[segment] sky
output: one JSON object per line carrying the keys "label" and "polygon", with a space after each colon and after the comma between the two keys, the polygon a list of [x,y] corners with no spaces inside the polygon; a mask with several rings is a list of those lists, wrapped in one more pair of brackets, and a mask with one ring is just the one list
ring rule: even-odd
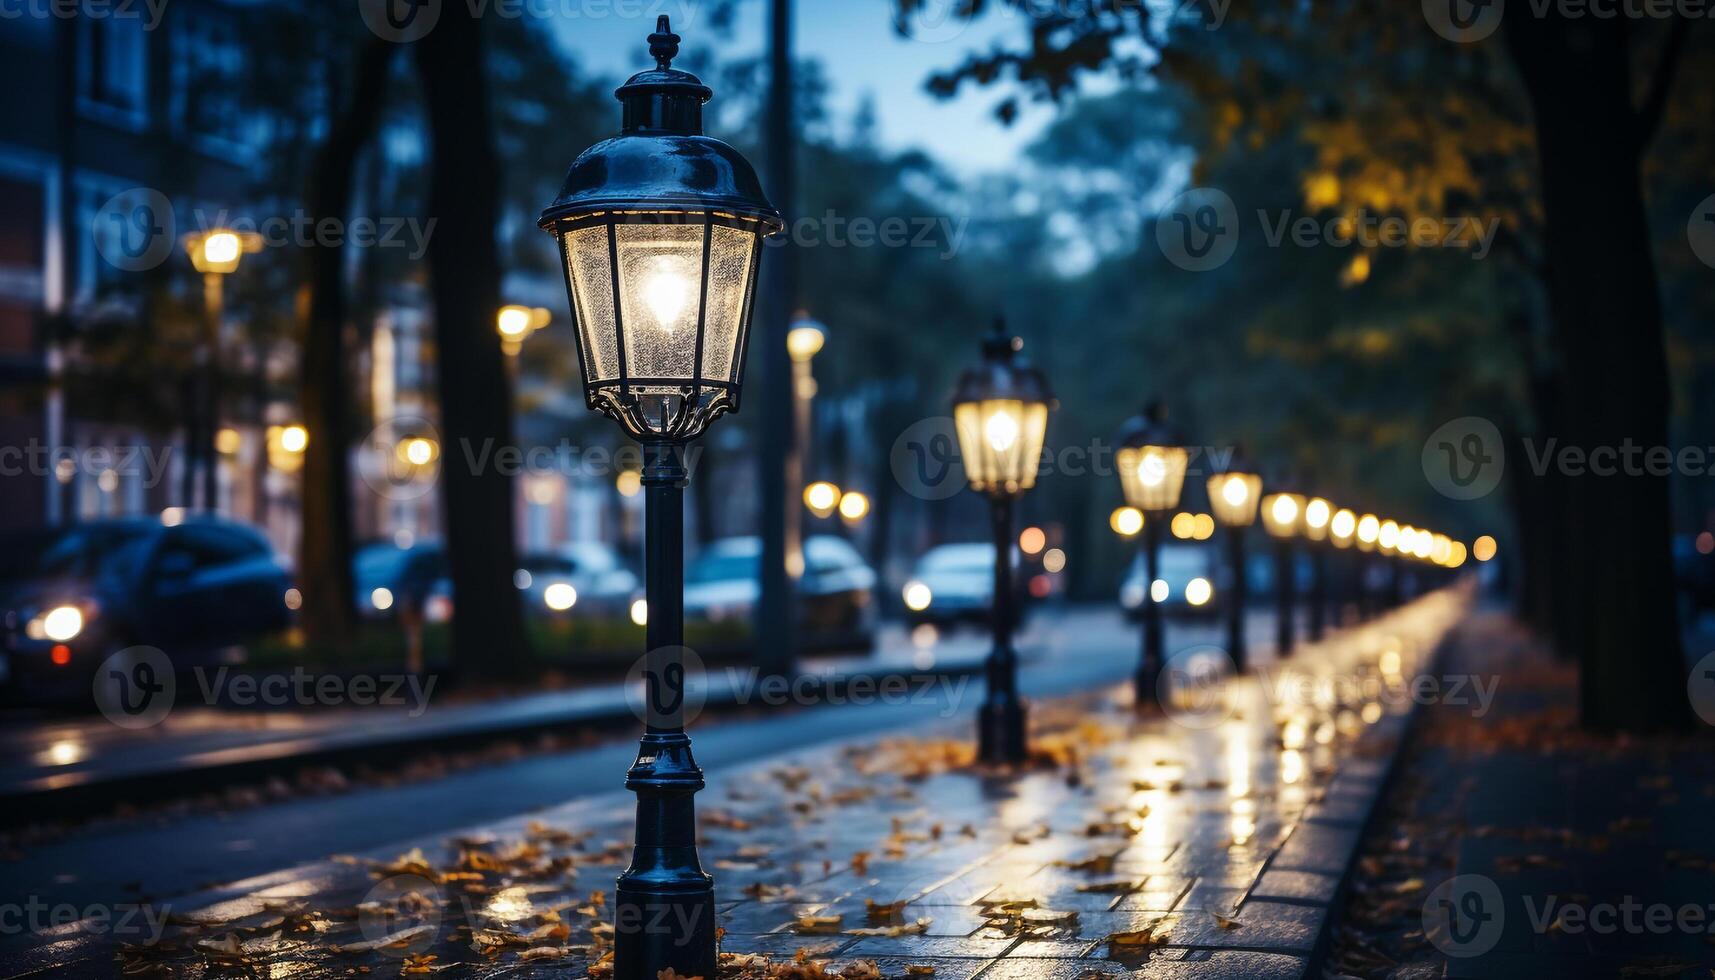
{"label": "sky", "polygon": [[[1024,33],[1018,15],[1002,8],[972,23],[943,15],[949,0],[932,0],[927,6],[936,11],[917,20],[911,37],[901,37],[893,27],[893,0],[795,0],[795,58],[820,61],[831,89],[830,106],[836,120],[846,121],[867,94],[876,102],[880,140],[888,149],[920,148],[962,175],[1004,170],[1016,163],[1025,147],[1054,117],[1054,108],[1021,100],[1021,116],[1008,128],[997,121],[991,110],[1010,90],[1004,83],[980,89],[967,84],[955,99],[942,101],[926,93],[923,82],[934,72],[957,65],[972,51],[987,50],[1003,39],[1015,43]],[[731,37],[719,37],[709,24],[710,12],[701,0],[558,0],[552,23],[559,39],[584,70],[618,79],[649,66],[646,40],[657,14],[667,13],[687,52],[700,44],[721,44],[733,59],[759,55],[767,35],[767,3],[755,0],[739,3]]]}

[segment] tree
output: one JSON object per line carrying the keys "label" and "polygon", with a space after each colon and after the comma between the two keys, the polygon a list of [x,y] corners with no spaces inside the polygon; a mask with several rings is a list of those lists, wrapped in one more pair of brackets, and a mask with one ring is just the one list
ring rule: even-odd
{"label": "tree", "polygon": [[432,162],[426,210],[439,220],[427,250],[439,359],[438,381],[445,451],[442,482],[446,537],[454,599],[453,644],[460,664],[478,674],[501,679],[526,675],[530,660],[518,590],[513,585],[516,558],[513,484],[496,455],[514,447],[509,382],[494,318],[500,304],[500,269],[497,245],[499,175],[480,22],[473,12],[449,6],[434,30],[416,42],[415,56],[428,116]]}

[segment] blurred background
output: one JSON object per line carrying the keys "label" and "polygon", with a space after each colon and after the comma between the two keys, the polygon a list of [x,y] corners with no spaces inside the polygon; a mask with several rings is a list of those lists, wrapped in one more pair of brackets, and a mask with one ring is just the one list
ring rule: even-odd
{"label": "blurred background", "polygon": [[[947,412],[951,385],[998,314],[1057,386],[1048,467],[1021,509],[1023,586],[1035,600],[1115,603],[1136,546],[1110,514],[1123,501],[1102,456],[1119,422],[1159,396],[1194,446],[1246,449],[1268,468],[1362,511],[1381,508],[1469,541],[1495,534],[1506,584],[1543,623],[1568,592],[1532,582],[1600,562],[1605,551],[1564,552],[1581,529],[1552,472],[1532,478],[1521,438],[1576,435],[1571,405],[1605,381],[1559,339],[1550,313],[1567,298],[1543,263],[1579,225],[1545,213],[1527,87],[1502,44],[1450,45],[1410,10],[1383,13],[1348,4],[1315,24],[1274,9],[1174,19],[1107,3],[1046,12],[1011,3],[801,2],[786,51],[762,1],[496,5],[469,30],[443,27],[410,45],[340,4],[177,0],[134,16],[14,17],[0,26],[0,273],[0,519],[9,630],[51,601],[81,610],[69,658],[187,629],[212,656],[264,663],[432,663],[502,680],[630,660],[640,641],[641,504],[636,450],[583,406],[559,258],[534,221],[577,152],[618,129],[612,88],[649,62],[644,38],[661,12],[687,40],[679,64],[715,88],[707,129],[761,163],[783,139],[796,172],[787,245],[794,271],[784,307],[822,332],[790,383],[752,356],[751,388],[786,392],[803,438],[791,460],[770,433],[783,403],[755,393],[694,458],[688,536],[692,646],[743,651],[752,632],[762,531],[787,523],[806,535],[798,586],[803,649],[868,648],[880,624],[933,618],[909,601],[919,561],[936,546],[985,540],[986,508],[976,496],[923,494],[896,476],[901,434]],[[1709,37],[1685,42],[1666,21],[1638,26],[1638,44],[1676,72],[1642,168],[1668,382],[1663,434],[1676,447],[1705,443],[1715,414],[1710,268],[1687,247],[1687,221],[1709,191]],[[1275,245],[1265,232],[1281,220],[1350,221],[1364,216],[1458,216],[1494,230],[1484,248]],[[1509,480],[1487,497],[1455,501],[1425,479],[1426,437],[1446,421],[1473,415],[1507,433]],[[1198,275],[1165,258],[1156,229],[1174,198],[1194,185],[1223,189],[1246,229],[1222,269]],[[1669,480],[1682,610],[1707,602],[1715,495],[1705,471]],[[1658,331],[1649,317],[1597,327],[1648,356]],[[903,246],[857,242],[853,221],[910,229]],[[790,79],[789,127],[768,122],[770,84]],[[1185,541],[1208,506],[1196,478],[1187,481]],[[761,480],[791,472],[785,507],[766,508]],[[1608,210],[1625,188],[1590,186],[1587,207]],[[1627,507],[1579,520],[1627,528]],[[9,684],[29,670],[15,642]]]}

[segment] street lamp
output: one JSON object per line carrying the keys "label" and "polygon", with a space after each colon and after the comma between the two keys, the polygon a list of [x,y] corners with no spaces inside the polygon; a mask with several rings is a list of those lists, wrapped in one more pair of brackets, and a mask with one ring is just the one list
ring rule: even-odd
{"label": "street lamp", "polygon": [[551,312],[544,308],[533,308],[520,305],[507,305],[498,309],[496,317],[496,328],[501,338],[503,353],[514,358],[521,352],[523,342],[537,330],[546,327],[551,321]]}
{"label": "street lamp", "polygon": [[[201,341],[196,356],[199,363],[197,421],[190,426],[187,476],[201,460],[203,508],[211,513],[217,509],[217,462],[219,338],[224,311],[224,277],[236,271],[243,253],[260,247],[260,239],[225,228],[216,228],[184,235],[183,244],[196,272],[202,275],[204,287],[204,318]],[[187,480],[185,488],[186,506],[191,504],[191,486]]]}
{"label": "street lamp", "polygon": [[1165,658],[1161,602],[1167,597],[1158,594],[1154,584],[1160,579],[1159,556],[1163,528],[1169,521],[1168,515],[1178,507],[1190,455],[1180,434],[1168,426],[1166,406],[1155,400],[1140,414],[1127,421],[1117,436],[1116,465],[1127,504],[1143,514],[1141,550],[1144,564],[1143,641],[1139,664],[1134,676],[1134,704],[1140,707],[1155,702],[1160,674]]}
{"label": "street lamp", "polygon": [[1277,492],[1261,499],[1261,509],[1265,530],[1275,542],[1276,650],[1278,658],[1288,656],[1292,652],[1296,639],[1295,616],[1296,586],[1292,540],[1299,532],[1306,506],[1304,495],[1288,492]]}
{"label": "street lamp", "polygon": [[1013,507],[1015,498],[1035,485],[1052,395],[1043,374],[1014,357],[1023,343],[1006,333],[1003,322],[997,319],[992,335],[982,345],[983,361],[962,375],[953,398],[954,421],[963,463],[971,488],[990,498],[995,559],[992,608],[993,646],[987,662],[986,695],[978,715],[979,759],[991,763],[1020,763],[1026,756],[1025,707],[1017,691],[1016,658],[1011,637],[1014,618],[1012,581]]}
{"label": "street lamp", "polygon": [[669,969],[681,976],[716,976],[713,879],[701,868],[696,845],[694,794],[705,786],[684,727],[683,603],[684,443],[701,435],[716,418],[739,408],[747,335],[763,239],[783,227],[750,164],[729,145],[702,135],[702,107],[713,94],[694,75],[669,67],[680,41],[662,15],[648,42],[657,67],[635,75],[615,92],[624,109],[621,134],[585,150],[570,167],[560,194],[538,221],[560,243],[587,407],[611,418],[643,446],[642,484],[646,499],[646,727],[625,784],[639,799],[632,865],[619,877],[615,894],[615,976],[652,978]]}
{"label": "street lamp", "polygon": [[1236,669],[1241,672],[1246,669],[1248,656],[1244,621],[1249,579],[1245,567],[1245,530],[1255,522],[1262,488],[1262,478],[1250,469],[1236,449],[1223,472],[1212,475],[1207,482],[1208,495],[1215,518],[1226,529],[1232,577],[1227,606],[1228,648]]}
{"label": "street lamp", "polygon": [[1327,597],[1327,564],[1326,545],[1333,517],[1333,507],[1325,498],[1315,497],[1306,502],[1304,511],[1303,532],[1306,539],[1314,543],[1310,550],[1312,570],[1311,595],[1309,599],[1308,635],[1313,642],[1321,639],[1325,633]]}
{"label": "street lamp", "polygon": [[[797,311],[788,331],[786,341],[792,374],[792,443],[786,458],[787,487],[802,487],[811,450],[812,408],[817,386],[812,370],[812,359],[823,348],[827,328],[803,311]],[[785,536],[784,548],[790,579],[800,575],[804,566],[803,551],[804,520],[797,499],[790,493],[786,495]],[[810,502],[808,486],[804,498],[805,504],[816,517],[824,518],[833,513],[839,499],[838,488],[833,488],[834,495],[824,508]],[[812,486],[833,486],[829,484],[816,484]]]}

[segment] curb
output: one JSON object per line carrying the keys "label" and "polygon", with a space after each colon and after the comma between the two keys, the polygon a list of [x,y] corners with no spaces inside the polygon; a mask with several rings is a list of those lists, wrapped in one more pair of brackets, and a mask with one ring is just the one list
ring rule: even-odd
{"label": "curb", "polygon": [[[1413,700],[1409,709],[1399,714],[1387,716],[1372,729],[1367,740],[1373,744],[1392,738],[1393,748],[1364,781],[1371,784],[1363,804],[1361,818],[1328,816],[1318,813],[1306,816],[1292,833],[1294,837],[1306,826],[1339,828],[1344,845],[1336,884],[1302,977],[1323,977],[1332,942],[1335,916],[1349,899],[1357,858],[1363,843],[1378,827],[1379,804],[1393,789],[1405,748],[1418,729],[1424,705]],[[1434,673],[1440,670],[1459,631],[1462,621],[1450,627],[1423,663],[1423,670]],[[1344,769],[1330,783],[1330,790],[1349,775]],[[1327,794],[1313,806],[1319,812],[1327,807]],[[1275,863],[1271,860],[1264,873]]]}

